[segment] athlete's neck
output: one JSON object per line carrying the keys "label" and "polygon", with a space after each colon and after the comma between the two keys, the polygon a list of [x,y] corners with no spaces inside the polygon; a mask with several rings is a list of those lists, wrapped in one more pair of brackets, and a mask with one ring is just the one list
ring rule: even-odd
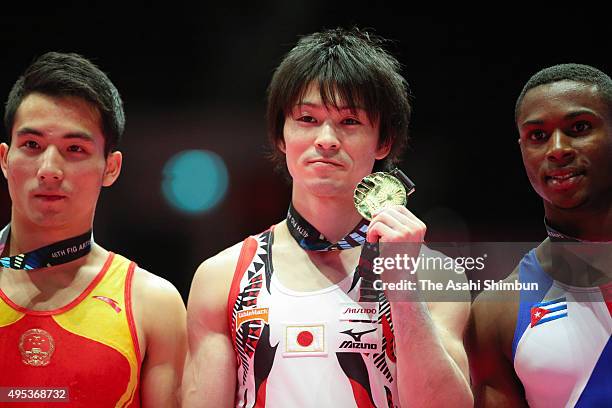
{"label": "athlete's neck", "polygon": [[62,225],[47,226],[36,224],[28,220],[21,216],[13,209],[11,218],[9,244],[8,253],[5,248],[5,255],[12,255],[29,252],[48,245],[81,235],[91,229],[93,220],[80,222],[73,222]]}
{"label": "athlete's neck", "polygon": [[549,225],[560,232],[571,237],[586,241],[603,242],[607,242],[612,241],[612,205],[600,210],[586,209],[559,209],[545,202],[545,215]]}
{"label": "athlete's neck", "polygon": [[64,264],[51,267],[27,270],[4,269],[0,275],[0,286],[10,299],[19,305],[31,310],[53,310],[64,305],[75,296],[75,293],[81,292],[97,275],[108,258],[109,253],[100,246],[93,244],[90,252],[85,256]]}
{"label": "athlete's neck", "polygon": [[330,198],[326,197],[316,197],[299,195],[294,192],[292,198],[292,202],[294,207],[299,213],[303,217],[319,231],[323,234],[325,238],[331,242],[337,242],[353,229],[362,218],[356,210],[351,197],[343,198],[334,197]]}

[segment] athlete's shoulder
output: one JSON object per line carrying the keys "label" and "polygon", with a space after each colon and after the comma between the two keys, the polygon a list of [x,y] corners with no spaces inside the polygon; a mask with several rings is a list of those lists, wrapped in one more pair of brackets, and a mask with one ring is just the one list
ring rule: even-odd
{"label": "athlete's shoulder", "polygon": [[[489,312],[506,313],[506,308],[510,306],[517,308],[520,298],[520,292],[517,290],[483,290],[476,298],[474,302],[474,308]],[[541,254],[545,253],[549,247],[550,241],[547,239],[542,242],[533,250],[526,253],[514,268],[501,282],[505,284],[514,284],[521,280],[521,269],[533,267],[537,264],[541,266]],[[507,285],[506,287],[511,287],[511,285]],[[504,287],[504,285],[499,286]]]}
{"label": "athlete's shoulder", "polygon": [[249,236],[243,240],[221,251],[215,255],[203,261],[198,267],[194,276],[194,283],[202,279],[211,280],[231,280],[233,276],[240,257],[243,252],[243,248],[249,240],[253,240],[250,245],[258,245],[258,238],[268,230],[258,234]]}
{"label": "athlete's shoulder", "polygon": [[188,299],[188,324],[190,332],[200,332],[204,329],[229,333],[226,316],[230,288],[234,273],[243,245],[243,240],[223,250],[217,254],[207,259],[200,264],[195,273],[192,281]]}
{"label": "athlete's shoulder", "polygon": [[201,278],[201,275],[205,275],[207,280],[210,279],[221,279],[231,277],[237,264],[244,242],[243,240],[221,251],[215,255],[203,261],[197,269],[194,278],[194,280]]}
{"label": "athlete's shoulder", "polygon": [[[495,323],[498,328],[501,322],[508,322],[508,325],[513,327],[520,298],[520,292],[515,290],[482,290],[475,299],[472,305],[472,319],[485,321],[489,323]],[[503,283],[513,284],[519,280],[519,265],[517,265],[512,272],[501,281]],[[498,286],[504,287],[502,284]]]}
{"label": "athlete's shoulder", "polygon": [[169,332],[178,332],[183,330],[182,324],[178,323],[183,321],[185,317],[185,304],[178,290],[171,282],[140,267],[136,267],[134,273],[132,289],[133,302],[135,315],[143,328],[147,338],[151,335],[155,335],[161,330],[166,330]]}
{"label": "athlete's shoulder", "polygon": [[178,290],[171,282],[166,279],[137,266],[134,272],[134,286],[139,292],[148,293],[155,296],[153,297],[173,297],[180,296]]}
{"label": "athlete's shoulder", "polygon": [[126,268],[133,267],[134,269],[132,279],[132,292],[135,298],[146,299],[150,298],[154,300],[161,297],[176,298],[177,295],[180,299],[180,294],[174,285],[167,280],[155,274],[148,271],[141,267],[135,262],[123,255],[118,253],[114,253],[113,258],[113,262],[117,262],[125,265]]}
{"label": "athlete's shoulder", "polygon": [[194,305],[197,300],[201,299],[214,304],[220,304],[227,301],[227,297],[237,264],[245,241],[243,240],[221,251],[215,255],[203,261],[197,269],[193,277],[189,298],[189,303]]}
{"label": "athlete's shoulder", "polygon": [[132,292],[133,297],[134,313],[139,324],[145,335],[145,345],[168,338],[181,339],[185,330],[184,325],[186,310],[184,302],[178,290],[171,282],[140,267],[136,267],[134,273]]}
{"label": "athlete's shoulder", "polygon": [[[487,327],[491,330],[501,332],[503,337],[505,337],[514,332],[519,306],[520,298],[520,291],[516,290],[484,290],[476,297],[472,307],[472,319],[477,325],[479,322],[482,327]],[[510,273],[501,281],[503,283],[498,287],[511,287],[520,281],[520,271],[528,262],[532,256],[532,251],[528,251]],[[541,247],[546,244],[542,242],[537,248]]]}

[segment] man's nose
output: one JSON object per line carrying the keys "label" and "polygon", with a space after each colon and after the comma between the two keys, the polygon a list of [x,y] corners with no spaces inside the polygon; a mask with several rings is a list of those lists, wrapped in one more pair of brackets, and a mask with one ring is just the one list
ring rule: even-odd
{"label": "man's nose", "polygon": [[318,133],[315,143],[318,148],[326,150],[337,150],[340,146],[341,143],[337,133],[337,129],[332,124],[324,122],[320,127]]}
{"label": "man's nose", "polygon": [[57,147],[50,144],[40,156],[40,165],[38,169],[37,177],[42,181],[61,181],[63,178],[63,170],[62,168],[63,158]]}
{"label": "man's nose", "polygon": [[571,162],[575,158],[576,152],[572,144],[573,138],[565,134],[560,129],[556,129],[551,136],[548,142],[549,144],[549,148],[547,154],[547,159],[557,164],[565,165]]}

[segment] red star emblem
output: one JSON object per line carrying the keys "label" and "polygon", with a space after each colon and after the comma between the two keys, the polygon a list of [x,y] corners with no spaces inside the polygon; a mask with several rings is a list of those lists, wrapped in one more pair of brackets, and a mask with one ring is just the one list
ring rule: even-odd
{"label": "red star emblem", "polygon": [[531,310],[531,327],[534,327],[545,315],[549,313],[549,311],[545,309],[538,307],[533,307]]}

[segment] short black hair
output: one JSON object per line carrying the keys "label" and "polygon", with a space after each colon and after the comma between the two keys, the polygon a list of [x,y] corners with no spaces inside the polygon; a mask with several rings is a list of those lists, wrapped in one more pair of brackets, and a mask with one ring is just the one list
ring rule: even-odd
{"label": "short black hair", "polygon": [[596,86],[599,93],[606,102],[612,115],[612,79],[603,72],[591,66],[587,65],[571,63],[560,64],[545,68],[536,73],[527,81],[516,102],[515,109],[515,121],[518,116],[518,111],[526,93],[533,88],[542,85],[563,81],[573,81]]}
{"label": "short black hair", "polygon": [[116,149],[124,132],[125,124],[125,118],[122,100],[117,89],[104,72],[90,61],[80,55],[73,53],[48,52],[40,56],[29,66],[12,87],[5,105],[4,124],[10,142],[10,136],[14,123],[15,115],[20,105],[28,94],[39,93],[54,97],[74,96],[82,98],[97,108],[100,114],[105,141],[105,156]]}
{"label": "short black hair", "polygon": [[410,91],[407,83],[400,73],[400,65],[396,58],[383,48],[387,40],[370,32],[355,27],[351,29],[337,28],[314,33],[300,38],[296,45],[287,53],[275,71],[268,89],[267,106],[267,118],[269,142],[272,151],[271,156],[278,168],[285,170],[286,166],[284,155],[278,148],[278,144],[283,141],[283,130],[285,119],[297,103],[302,100],[311,83],[317,84],[322,100],[326,107],[332,106],[337,109],[340,101],[352,108],[361,108],[366,112],[370,121],[379,121],[380,127],[379,146],[392,146],[389,155],[375,164],[375,170],[387,170],[397,163],[408,142],[408,132],[412,108]]}

